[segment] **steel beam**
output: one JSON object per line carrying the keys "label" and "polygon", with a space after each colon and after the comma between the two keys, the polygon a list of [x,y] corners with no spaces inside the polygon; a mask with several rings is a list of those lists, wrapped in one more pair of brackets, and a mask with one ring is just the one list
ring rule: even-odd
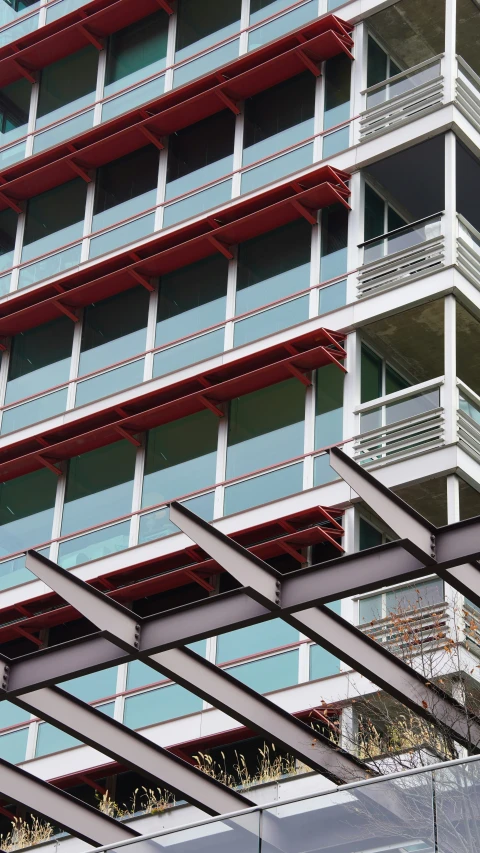
{"label": "steel beam", "polygon": [[150,778],[157,784],[166,786],[202,810],[212,815],[223,814],[251,806],[252,801],[232,790],[176,756],[59,688],[53,687],[27,693],[14,701],[21,707],[35,714],[119,762]]}
{"label": "steel beam", "polygon": [[138,837],[140,833],[61,790],[0,758],[0,791],[7,798],[24,805],[29,809],[42,815],[87,843],[96,846],[112,844]]}

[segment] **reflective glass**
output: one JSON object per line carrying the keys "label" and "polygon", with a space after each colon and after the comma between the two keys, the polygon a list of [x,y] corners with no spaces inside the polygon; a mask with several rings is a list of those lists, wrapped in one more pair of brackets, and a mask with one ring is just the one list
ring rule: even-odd
{"label": "reflective glass", "polygon": [[[178,222],[200,214],[212,208],[227,202],[231,199],[232,191],[232,179],[218,183],[204,190],[191,195],[184,199],[167,205],[164,210],[163,227],[166,228]],[[230,160],[228,165],[230,170],[231,165]]]}
{"label": "reflective glass", "polygon": [[439,407],[440,403],[440,388],[435,390],[406,399],[386,406],[386,425],[391,424],[404,419],[414,417]]}
{"label": "reflective glass", "polygon": [[337,674],[340,670],[340,660],[320,646],[314,645],[310,647],[310,669],[309,676],[310,680],[314,680]]}
{"label": "reflective glass", "polygon": [[93,526],[107,520],[116,518],[131,512],[131,507],[136,449],[130,442],[123,440],[73,458],[69,461],[62,525],[62,535]]}
{"label": "reflective glass", "polygon": [[[155,221],[155,211],[146,215],[141,216],[91,239],[89,251],[89,257],[94,258],[141,239],[149,235],[154,231]],[[150,194],[145,194],[145,196],[150,196]]]}
{"label": "reflective glass", "polygon": [[434,772],[436,815],[436,837],[438,853],[450,853],[450,851],[461,851],[465,853],[477,853],[480,841],[480,808],[478,794],[480,779],[480,765],[478,761],[443,768]]}
{"label": "reflective glass", "polygon": [[362,517],[361,516],[359,527],[359,549],[364,550],[382,544],[383,540],[383,536],[381,532]]}
{"label": "reflective glass", "polygon": [[250,5],[250,24],[253,25],[287,8],[292,5],[292,0],[251,0]]}
{"label": "reflective glass", "polygon": [[5,270],[10,268],[13,263],[13,255],[15,244],[17,225],[17,215],[12,209],[7,209],[0,212],[0,270]]}
{"label": "reflective glass", "polygon": [[343,436],[343,397],[344,375],[338,365],[330,364],[317,369],[317,386],[315,408],[315,447],[327,447],[342,440]]}
{"label": "reflective glass", "polygon": [[325,71],[324,75],[325,85],[324,126],[324,130],[331,128],[348,119],[350,115],[351,59],[343,52],[325,62]]}
{"label": "reflective glass", "polygon": [[[298,148],[242,173],[241,184],[241,192],[246,193],[266,184],[292,173],[300,170],[311,164],[313,159],[313,144],[309,144]],[[309,136],[308,132],[305,136]]]}
{"label": "reflective glass", "polygon": [[[169,520],[169,509],[165,506],[157,510],[142,515],[140,519],[139,538],[139,543],[151,541],[179,532],[179,529]],[[214,491],[182,501],[186,507],[206,521],[212,521],[214,514]]]}
{"label": "reflective glass", "polygon": [[3,87],[0,91],[0,146],[6,146],[19,139],[27,133],[30,103],[31,89],[31,84],[24,77]]}
{"label": "reflective glass", "polygon": [[159,286],[155,347],[182,338],[225,320],[228,265],[228,260],[221,255],[215,255],[162,276]]}
{"label": "reflective glass", "polygon": [[[5,403],[7,404],[20,400],[67,381],[69,377],[74,325],[68,318],[64,317],[22,332],[12,338]],[[49,403],[46,397],[44,405],[48,410]]]}
{"label": "reflective glass", "polygon": [[347,149],[350,144],[350,129],[348,125],[323,137],[323,148],[322,155],[323,159],[330,157],[339,152]]}
{"label": "reflective glass", "polygon": [[0,703],[0,729],[2,729],[30,719],[30,713],[8,701],[4,701]]}
{"label": "reflective glass", "polygon": [[144,17],[110,35],[108,41],[104,97],[139,82],[146,77],[164,69],[167,48],[168,26],[169,17],[164,10],[160,10]]}
{"label": "reflective glass", "polygon": [[368,37],[367,60],[367,88],[373,86],[385,80],[388,74],[388,58],[387,53],[383,50],[375,39],[369,33]]}
{"label": "reflective glass", "polygon": [[36,744],[35,757],[39,757],[75,747],[81,745],[81,741],[64,732],[48,723],[41,723],[38,727],[37,739]]}
{"label": "reflective glass", "polygon": [[143,358],[93,377],[82,382],[78,383],[76,390],[75,405],[78,407],[118,392],[125,389],[134,387],[138,385],[143,381],[144,373],[144,359]]}
{"label": "reflective glass", "polygon": [[2,169],[7,167],[23,159],[26,155],[26,144],[25,141],[0,150],[0,165]]}
{"label": "reflective glass", "polygon": [[303,485],[303,463],[300,462],[226,487],[225,492],[224,515],[230,515],[252,507],[261,505],[302,491]]}
{"label": "reflective glass", "polygon": [[[167,679],[160,672],[138,660],[134,660],[128,664],[126,690],[132,690],[138,688],[147,686]],[[186,646],[204,658],[206,654],[206,640],[201,640]]]}
{"label": "reflective glass", "polygon": [[263,694],[291,686],[298,683],[298,650],[291,651],[231,667],[225,670],[231,675],[247,686]]}
{"label": "reflective glass", "polygon": [[422,583],[416,583],[413,585],[392,590],[386,592],[386,609],[387,615],[401,611],[426,607],[440,603],[444,601],[444,586],[443,581],[439,579],[435,579]]}
{"label": "reflective glass", "polygon": [[161,376],[208,358],[223,352],[225,332],[223,326],[222,328],[194,338],[172,347],[162,350],[154,355],[154,368],[153,373],[154,377]]}
{"label": "reflective glass", "polygon": [[330,466],[328,453],[324,453],[314,458],[314,485],[315,487],[326,484],[339,478]]}
{"label": "reflective glass", "polygon": [[233,168],[233,156],[235,117],[230,110],[226,109],[221,112],[185,128],[170,136],[169,143],[166,194],[167,201],[200,187],[214,180],[230,174]]}
{"label": "reflective glass", "polygon": [[382,396],[383,390],[382,375],[383,363],[381,359],[364,345],[361,346],[361,402],[364,403]]}
{"label": "reflective glass", "polygon": [[118,670],[117,666],[95,672],[73,679],[68,680],[61,683],[61,688],[67,692],[85,702],[89,703],[95,700],[111,696],[116,693],[117,675]]}
{"label": "reflective glass", "polygon": [[[364,624],[376,621],[382,618],[383,614],[382,605],[382,594],[371,596],[359,600],[359,624],[363,625]],[[380,533],[380,540],[382,538]]]}
{"label": "reflective glass", "polygon": [[146,330],[149,301],[149,294],[144,287],[136,287],[86,307],[83,320],[79,372],[81,376],[108,366],[134,355],[143,353],[146,347]]}
{"label": "reflective glass", "polygon": [[225,853],[226,848],[231,853],[260,853],[260,826],[261,812],[253,812],[239,817],[229,818],[224,821],[216,821],[207,825],[197,826],[177,831],[168,836],[167,846],[173,853],[175,849],[184,853]]}
{"label": "reflective glass", "polygon": [[471,400],[466,398],[462,394],[459,397],[459,407],[460,411],[464,412],[473,420],[480,425],[480,410]]}
{"label": "reflective glass", "polygon": [[278,18],[258,27],[249,33],[248,49],[252,50],[277,38],[311,20],[317,17],[318,13],[318,4],[317,0],[312,0],[282,15]]}
{"label": "reflective glass", "polygon": [[61,0],[57,3],[50,3],[47,7],[46,19],[48,24],[53,21],[56,20],[69,12],[73,11],[85,5],[85,0]]}
{"label": "reflective glass", "polygon": [[2,296],[9,292],[10,288],[11,280],[11,276],[10,274],[0,277],[0,296]]}
{"label": "reflective glass", "polygon": [[58,564],[64,568],[68,568],[101,558],[128,548],[129,544],[130,520],[128,520],[96,530],[78,537],[59,543]]}
{"label": "reflective glass", "polygon": [[327,281],[347,273],[348,231],[348,210],[340,204],[335,204],[323,210],[321,216],[321,250],[320,281]]}
{"label": "reflective glass", "polygon": [[124,725],[134,729],[151,725],[175,718],[201,711],[203,706],[203,700],[178,685],[174,684],[126,698],[124,712]]}
{"label": "reflective glass", "polygon": [[215,483],[218,419],[210,410],[206,410],[160,426],[148,432],[147,443],[142,506],[151,506],[209,486]]}
{"label": "reflective glass", "polygon": [[[0,563],[0,589],[7,589],[34,580],[35,576],[25,567],[25,555]],[[47,552],[46,556],[48,556],[48,547]]]}
{"label": "reflective glass", "polygon": [[365,186],[365,212],[364,235],[365,242],[385,233],[385,202],[367,183]]}
{"label": "reflective glass", "polygon": [[14,764],[18,764],[24,761],[26,756],[26,749],[29,729],[28,727],[5,734],[0,737],[0,758]]}
{"label": "reflective glass", "polygon": [[[227,63],[238,57],[240,43],[239,39],[234,39],[215,49],[201,55],[199,57],[176,68],[174,72],[174,87],[180,86],[195,78],[208,73],[214,69]],[[219,40],[223,37],[228,37],[230,31],[235,32],[239,29],[239,25],[236,24],[216,34]],[[176,61],[179,61],[182,53],[189,53],[189,50],[176,52]]]}
{"label": "reflective glass", "polygon": [[[47,278],[58,274],[80,263],[81,255],[81,242],[68,249],[51,255],[19,269],[18,289],[22,289]],[[64,236],[67,242],[71,239],[75,239],[82,229],[75,226],[65,230]],[[57,239],[53,242],[58,242],[58,235],[54,235]],[[42,251],[48,251],[48,249],[42,247]]]}
{"label": "reflective glass", "polygon": [[156,147],[151,144],[107,164],[97,170],[92,228],[92,233],[122,221],[155,205],[158,174],[159,153]]}
{"label": "reflective glass", "polygon": [[319,314],[323,314],[337,309],[345,305],[347,300],[347,283],[345,280],[320,289],[319,294]]}
{"label": "reflective glass", "polygon": [[302,218],[289,224],[247,241],[240,244],[238,250],[238,263],[236,305],[235,312],[239,315],[307,288],[310,280],[311,226]]}
{"label": "reflective glass", "polygon": [[50,540],[57,483],[57,476],[48,470],[42,469],[0,484],[0,524],[1,530],[0,553],[5,555],[14,553]]}
{"label": "reflective glass", "polygon": [[235,399],[231,402],[228,427],[227,480],[290,459],[303,453],[304,428],[305,388],[298,380],[291,379],[271,386]]}
{"label": "reflective glass", "polygon": [[93,109],[81,113],[81,114],[60,123],[40,133],[35,133],[33,148],[34,153],[37,153],[85,131],[92,127],[94,118],[94,112]]}
{"label": "reflective glass", "polygon": [[302,322],[308,319],[309,309],[309,296],[307,295],[282,304],[235,323],[234,338],[234,346],[239,346]]}
{"label": "reflective glass", "polygon": [[1,433],[6,434],[20,429],[31,424],[36,423],[59,414],[66,410],[67,398],[68,391],[66,387],[50,394],[35,398],[29,402],[4,410],[1,423]]}
{"label": "reflective glass", "polygon": [[237,659],[297,642],[299,638],[299,632],[281,619],[273,619],[266,622],[222,634],[217,639],[217,664]]}
{"label": "reflective glass", "polygon": [[342,5],[347,1],[345,0],[328,0],[327,5],[327,11],[331,11],[337,8]]}
{"label": "reflective glass", "polygon": [[[36,14],[17,22],[17,24],[0,31],[0,47],[13,43],[24,36],[32,32],[38,28],[39,20],[39,15]],[[11,21],[15,17],[7,3],[2,3],[0,11],[0,26],[3,26]],[[37,5],[35,3],[31,5]]]}
{"label": "reflective glass", "polygon": [[241,0],[222,0],[222,3],[206,4],[199,4],[197,0],[179,0],[177,8],[177,22],[175,62],[179,62],[186,58],[206,49],[235,33],[240,29]]}
{"label": "reflective glass", "polygon": [[[114,97],[104,103],[102,107],[102,121],[108,121],[116,116],[136,108],[140,105],[146,103],[159,97],[164,93],[165,85],[165,75],[155,77],[147,82]],[[112,88],[117,89],[120,84],[112,84]]]}
{"label": "reflective glass", "polygon": [[91,44],[86,47],[44,67],[41,72],[36,127],[41,128],[81,109],[92,104],[95,98],[98,58],[98,50]]}

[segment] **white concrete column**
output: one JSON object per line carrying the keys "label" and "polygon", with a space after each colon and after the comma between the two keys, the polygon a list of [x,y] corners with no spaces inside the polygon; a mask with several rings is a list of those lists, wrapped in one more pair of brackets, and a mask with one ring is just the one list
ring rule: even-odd
{"label": "white concrete column", "polygon": [[340,747],[346,750],[352,754],[357,754],[358,750],[358,721],[356,713],[353,706],[351,705],[343,708],[342,709],[340,721]]}
{"label": "white concrete column", "polygon": [[445,136],[445,207],[444,222],[445,248],[445,262],[447,266],[456,264],[457,221],[456,202],[456,152],[457,138],[453,132],[449,131]]}
{"label": "white concrete column", "polygon": [[457,372],[456,363],[456,301],[454,296],[450,294],[445,297],[444,304],[444,373],[445,381],[442,391],[442,403],[444,407],[445,427],[445,443],[450,444],[457,440],[457,394],[456,376]]}
{"label": "white concrete column", "polygon": [[351,207],[348,218],[348,238],[347,261],[347,295],[346,300],[348,304],[354,303],[357,299],[357,270],[362,262],[363,249],[359,249],[359,245],[363,240],[363,230],[365,186],[363,176],[360,172],[355,172],[352,176],[349,184],[351,192],[349,203]]}
{"label": "white concrete column", "polygon": [[445,0],[445,46],[444,69],[445,104],[454,100],[455,90],[455,83],[457,70],[456,55],[456,32],[457,0]]}

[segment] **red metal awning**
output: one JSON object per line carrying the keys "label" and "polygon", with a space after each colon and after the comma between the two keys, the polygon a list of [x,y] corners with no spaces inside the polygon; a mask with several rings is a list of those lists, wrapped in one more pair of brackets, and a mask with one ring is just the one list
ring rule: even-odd
{"label": "red metal awning", "polygon": [[[344,51],[349,55],[353,42],[349,34],[353,27],[332,15],[327,15],[274,42],[249,53],[192,82],[167,93],[153,102],[102,124],[80,135],[0,171],[2,190],[0,197],[0,210],[10,205],[18,209],[18,202],[29,198],[68,181],[81,174],[89,180],[88,171],[152,143],[162,148],[163,144],[161,138],[227,108],[239,113],[237,103],[309,68],[314,73],[320,73],[317,64]],[[125,4],[125,0],[118,0],[99,14],[115,22],[114,9]],[[35,50],[44,50],[50,41],[66,37],[67,31],[55,34],[36,45]],[[24,50],[3,61],[18,65]],[[77,39],[84,38],[76,23],[73,27]],[[141,6],[153,0],[139,0]],[[0,78],[3,64],[0,60]]]}
{"label": "red metal awning", "polygon": [[148,391],[148,383],[141,396],[133,396],[119,407],[110,404],[105,399],[105,408],[85,417],[79,409],[78,418],[58,426],[55,430],[47,431],[43,423],[38,424],[36,434],[29,428],[29,438],[19,438],[13,433],[9,445],[0,451],[0,482],[46,467],[56,471],[56,463],[118,441],[128,439],[136,443],[135,434],[209,408],[222,417],[220,405],[236,397],[294,377],[306,384],[311,384],[307,374],[312,370],[332,362],[344,370],[339,360],[347,356],[340,342],[346,337],[341,333],[320,329],[310,333],[221,364],[216,369],[205,371],[199,363],[197,374],[180,382],[176,381],[156,391]]}
{"label": "red metal awning", "polygon": [[351,176],[329,166],[319,166],[294,180],[288,179],[281,185],[267,188],[253,197],[235,200],[220,210],[164,232],[159,232],[134,250],[126,248],[113,257],[86,264],[45,283],[11,293],[0,302],[0,335],[11,336],[63,315],[62,306],[71,312],[76,308],[142,284],[151,290],[150,279],[219,252],[231,256],[229,247],[303,217],[310,222],[315,221],[312,213],[337,201],[348,207],[349,190],[345,183]]}

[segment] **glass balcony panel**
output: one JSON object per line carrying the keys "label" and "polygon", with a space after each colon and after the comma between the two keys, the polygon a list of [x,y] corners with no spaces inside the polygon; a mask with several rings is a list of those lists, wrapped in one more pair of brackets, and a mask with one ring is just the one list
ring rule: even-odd
{"label": "glass balcony panel", "polygon": [[61,413],[66,410],[67,397],[67,388],[64,388],[50,394],[35,399],[16,407],[10,409],[4,410],[1,425],[1,434],[5,434],[13,432],[31,424],[37,423]]}
{"label": "glass balcony panel", "polygon": [[[309,144],[282,155],[256,167],[242,173],[241,186],[241,192],[246,193],[266,184],[307,167],[313,162],[313,144]],[[303,124],[309,124],[308,121]]]}
{"label": "glass balcony panel", "polygon": [[[12,588],[25,583],[35,580],[35,576],[25,567],[25,555],[9,560],[0,563],[0,590]],[[48,557],[48,548],[47,555]]]}
{"label": "glass balcony panel", "polygon": [[[139,543],[153,541],[173,534],[179,532],[179,528],[170,521],[168,507],[164,507],[141,516],[140,521]],[[206,521],[212,521],[214,513],[214,491],[209,493],[192,498],[182,502],[186,507]]]}
{"label": "glass balcony panel", "polygon": [[441,216],[426,222],[404,228],[400,231],[396,232],[392,232],[391,236],[383,237],[364,246],[364,263],[369,263],[383,257],[383,256],[406,250],[423,242],[440,236],[442,232],[442,221]]}
{"label": "glass balcony panel", "polygon": [[480,842],[479,830],[480,826],[480,802],[478,796],[480,781],[480,764],[476,762],[455,765],[434,771],[436,807],[436,823],[438,846],[438,853],[449,853],[453,850],[461,850],[467,853],[475,853]]}
{"label": "glass balcony panel", "polygon": [[92,221],[92,233],[99,231],[122,222],[155,206],[156,196],[156,187],[141,194],[128,199],[119,204],[116,204],[94,215]]}
{"label": "glass balcony panel", "polygon": [[68,120],[55,125],[42,133],[36,133],[34,140],[33,151],[35,154],[83,132],[87,130],[93,126],[94,111],[93,109],[82,113]]}
{"label": "glass balcony panel", "polygon": [[346,121],[350,118],[350,103],[347,101],[324,111],[324,129],[327,130],[338,125]]}
{"label": "glass balcony panel", "polygon": [[80,8],[86,4],[86,0],[60,0],[60,2],[47,6],[46,18],[46,22],[49,23],[56,20],[65,15]]}
{"label": "glass balcony panel", "polygon": [[262,312],[235,323],[234,338],[234,346],[237,347],[249,342],[274,333],[282,329],[287,328],[308,319],[309,309],[309,296],[305,295]]}
{"label": "glass balcony panel", "polygon": [[[144,81],[165,69],[168,34],[169,18],[162,8],[111,34],[108,40],[104,93],[104,97],[108,97]],[[157,78],[146,85],[148,88],[136,87],[137,99],[131,106],[137,106],[141,103],[162,93],[164,78]],[[149,84],[153,84],[152,88],[148,89]]]}
{"label": "glass balcony panel", "polygon": [[385,594],[387,614],[397,614],[402,611],[427,607],[438,604],[444,601],[444,585],[442,580],[438,579],[421,583],[388,591]]}
{"label": "glass balcony panel", "polygon": [[0,92],[0,147],[4,149],[0,152],[1,164],[4,167],[23,158],[25,150],[25,140],[16,146],[11,144],[25,137],[28,131],[28,124],[31,94],[31,83],[22,77],[21,79],[3,86]]}
{"label": "glass balcony panel", "polygon": [[47,323],[28,329],[12,338],[11,350],[5,399],[6,404],[14,403],[68,381],[70,369],[70,361],[73,339],[73,325],[71,320],[62,317]]}
{"label": "glass balcony panel", "polygon": [[219,664],[245,657],[298,642],[300,632],[280,619],[272,619],[272,620],[232,631],[219,635],[217,639],[217,650],[216,663]]}
{"label": "glass balcony panel", "polygon": [[263,694],[286,688],[298,683],[298,661],[299,653],[297,649],[284,653],[237,665],[226,669],[229,674],[252,689]]}
{"label": "glass balcony panel", "polygon": [[155,224],[155,213],[153,212],[142,217],[135,219],[105,233],[91,239],[90,246],[89,257],[94,258],[101,255],[138,240],[153,233]]}
{"label": "glass balcony panel", "polygon": [[303,487],[303,463],[301,462],[225,487],[225,494],[224,515],[229,515],[300,492]]}
{"label": "glass balcony panel", "polygon": [[330,157],[339,152],[348,149],[350,144],[350,126],[348,125],[338,130],[323,137],[323,159]]}
{"label": "glass balcony panel", "polygon": [[343,403],[344,375],[337,365],[331,364],[318,368],[316,375],[317,389],[315,407],[315,446],[319,448],[330,446],[342,440],[343,436]]}
{"label": "glass balcony panel", "polygon": [[[52,254],[37,261],[31,264],[21,267],[19,271],[18,290],[27,287],[37,282],[58,274],[75,266],[80,263],[81,253],[81,245],[80,243],[63,251]],[[74,239],[73,234],[77,235],[81,229],[72,227],[71,229],[63,229],[72,234],[72,239]],[[39,243],[44,242],[40,239]]]}
{"label": "glass balcony panel", "polygon": [[175,847],[182,853],[199,853],[204,850],[210,853],[225,853],[226,848],[231,853],[260,853],[260,826],[261,812],[255,812],[223,821],[217,820],[202,826],[196,826],[173,833],[168,836],[168,847],[174,852]]}
{"label": "glass balcony panel", "polygon": [[98,50],[91,44],[43,68],[40,76],[39,97],[37,112],[36,129],[41,129],[92,105],[95,99],[98,58]]}
{"label": "glass balcony panel", "polygon": [[[169,679],[156,670],[139,660],[134,660],[128,664],[126,688],[129,691],[134,689],[151,685]],[[202,657],[206,657],[206,640],[200,640],[186,646]]]}
{"label": "glass balcony panel", "polygon": [[321,315],[337,309],[346,305],[346,298],[347,282],[344,280],[328,286],[321,288],[319,292],[319,314]]}
{"label": "glass balcony panel", "polygon": [[168,181],[166,187],[166,201],[168,201],[203,186],[204,185],[228,175],[233,170],[233,155],[230,154],[224,157],[195,170],[189,172],[176,179]]}
{"label": "glass balcony panel", "polygon": [[292,5],[292,0],[251,0],[250,9],[250,24],[251,26],[286,9]]}
{"label": "glass balcony panel", "polygon": [[409,418],[413,418],[419,415],[427,412],[440,406],[440,389],[438,388],[432,391],[405,399],[385,406],[386,412],[386,423],[387,425]]}
{"label": "glass balcony panel", "polygon": [[105,698],[114,695],[116,691],[118,667],[112,667],[62,682],[62,689],[77,698],[89,703],[99,699]]}
{"label": "glass balcony panel", "polygon": [[480,425],[480,410],[478,406],[474,404],[472,400],[467,398],[460,394],[459,399],[459,409],[464,412],[478,424]]}
{"label": "glass balcony panel", "polygon": [[[165,78],[163,74],[130,90],[111,98],[102,105],[102,121],[107,121],[119,115],[129,111],[141,105],[159,97],[164,93],[165,83]],[[112,94],[113,85],[105,87],[104,97],[106,97]],[[122,89],[129,85],[124,78],[122,81]],[[114,88],[119,89],[116,83]],[[163,65],[166,63],[162,61]]]}
{"label": "glass balcony panel", "polygon": [[277,38],[309,21],[317,17],[318,13],[318,5],[317,0],[310,0],[310,1],[263,25],[258,27],[249,33],[248,49],[252,50],[264,44]]}
{"label": "glass balcony panel", "polygon": [[327,11],[331,11],[338,8],[338,7],[342,5],[347,1],[345,0],[328,0],[327,7]]}
{"label": "glass balcony panel", "polygon": [[371,430],[378,429],[382,424],[382,412],[381,407],[377,409],[369,412],[362,413],[360,419],[360,433],[362,434],[367,432]]}
{"label": "glass balcony panel", "polygon": [[458,220],[459,236],[468,246],[474,250],[477,255],[480,255],[480,241],[472,230],[465,225],[461,220]]}
{"label": "glass balcony panel", "polygon": [[[239,54],[239,39],[235,39],[175,69],[174,74],[174,87],[178,87],[183,85],[193,79],[203,75],[237,58]],[[219,41],[234,32],[238,31],[240,27],[239,22],[215,34],[215,40]],[[177,51],[175,59],[176,64],[180,61],[181,55],[187,51]],[[192,55],[193,50],[185,49]],[[197,47],[200,43],[189,47]]]}
{"label": "glass balcony panel", "polygon": [[368,94],[366,102],[367,109],[389,100],[400,95],[404,94],[421,85],[435,79],[441,75],[441,62],[436,62],[426,67],[410,73],[406,73],[402,78],[391,83],[387,83],[382,87]]}
{"label": "glass balcony panel", "polygon": [[[21,552],[40,543],[50,541],[51,535],[57,482],[57,478],[48,470],[42,469],[0,484],[0,555],[5,556]],[[16,572],[24,566],[23,559],[22,563],[3,567],[9,572]]]}
{"label": "glass balcony panel", "polygon": [[36,758],[54,753],[81,745],[81,741],[62,731],[49,723],[41,723],[38,727],[35,755]]}
{"label": "glass balcony panel", "polygon": [[93,561],[128,548],[129,544],[130,519],[117,524],[106,527],[60,543],[58,557],[58,564],[62,567],[68,569],[77,565]]}
{"label": "glass balcony panel", "polygon": [[195,216],[230,200],[232,192],[232,180],[226,180],[211,187],[165,207],[164,214],[163,227],[166,228],[182,220]]}
{"label": "glass balcony panel", "polygon": [[154,357],[154,366],[153,373],[154,377],[161,376],[219,354],[224,351],[224,342],[225,332],[223,327],[218,329],[156,353]]}
{"label": "glass balcony panel", "polygon": [[363,625],[381,619],[383,614],[382,603],[382,594],[378,594],[359,600],[359,624]]}
{"label": "glass balcony panel", "polygon": [[191,693],[181,686],[172,684],[125,698],[124,724],[130,728],[135,729],[141,728],[183,716],[201,711],[203,706],[203,700]]}
{"label": "glass balcony panel", "polygon": [[[11,165],[20,161],[26,156],[26,142],[24,141],[14,145],[10,146],[7,148],[3,148],[0,152],[0,167],[3,169],[7,168]],[[3,141],[7,143],[7,140]]]}
{"label": "glass balcony panel", "polygon": [[244,148],[243,155],[243,166],[247,166],[254,163],[303,141],[313,135],[314,131],[314,119],[312,117],[286,128]]}
{"label": "glass balcony panel", "polygon": [[10,291],[11,281],[11,274],[0,277],[0,296],[3,296]]}
{"label": "glass balcony panel", "polygon": [[[160,278],[155,345],[158,346],[179,340],[221,322],[225,319],[228,269],[228,260],[218,253],[203,260],[171,272]],[[220,342],[220,349],[202,356],[201,351],[197,360],[220,351],[224,347]]]}
{"label": "glass balcony panel", "polygon": [[[14,250],[17,228],[18,216],[12,209],[6,209],[0,212],[0,233],[1,237],[0,252],[0,271],[11,269],[13,262]],[[4,278],[9,280],[9,276]]]}
{"label": "glass balcony panel", "polygon": [[321,281],[327,281],[344,274],[347,272],[347,247],[322,255],[321,260]]}
{"label": "glass balcony panel", "polygon": [[146,347],[146,331],[149,302],[149,294],[142,286],[136,287],[102,300],[85,308],[82,329],[79,366],[79,376],[83,377],[103,368],[109,368],[126,359],[143,353]]}
{"label": "glass balcony panel", "polygon": [[237,33],[240,28],[241,0],[226,0],[221,4],[208,4],[201,8],[196,0],[180,0],[177,10],[178,18],[177,24],[175,61],[179,62],[189,57],[206,50],[233,34]]}
{"label": "glass balcony panel", "polygon": [[314,644],[310,649],[309,679],[314,680],[335,675],[340,672],[340,660],[320,646]]}
{"label": "glass balcony panel", "polygon": [[[24,36],[36,30],[39,24],[39,15],[36,14],[22,20],[13,26],[0,31],[0,48],[15,42]],[[0,26],[3,26],[11,21],[11,10],[5,2],[1,10],[0,21]]]}
{"label": "glass balcony panel", "polygon": [[143,382],[144,368],[144,359],[139,360],[119,367],[78,383],[76,391],[75,406],[78,407],[118,392],[138,385]]}
{"label": "glass balcony panel", "polygon": [[330,466],[328,453],[324,453],[314,458],[314,487],[321,486],[334,481],[338,476]]}
{"label": "glass balcony panel", "polygon": [[0,736],[0,758],[14,764],[18,764],[24,761],[26,757],[26,751],[29,729],[30,728],[26,727]]}
{"label": "glass balcony panel", "polygon": [[30,713],[18,707],[12,703],[7,701],[3,701],[0,706],[0,729],[6,728],[13,725],[30,720]]}

